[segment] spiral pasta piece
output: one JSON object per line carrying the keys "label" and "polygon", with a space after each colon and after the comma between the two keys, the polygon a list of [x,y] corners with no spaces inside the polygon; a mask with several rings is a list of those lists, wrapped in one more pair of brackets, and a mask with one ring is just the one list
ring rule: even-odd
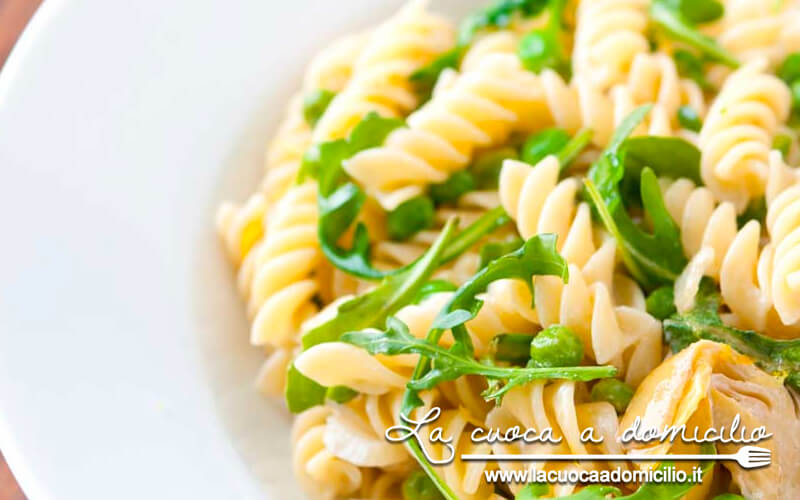
{"label": "spiral pasta piece", "polygon": [[248,255],[239,272],[240,290],[248,301],[248,312],[253,321],[251,329],[251,342],[256,345],[281,346],[293,341],[303,321],[316,313],[316,307],[311,300],[319,287],[312,275],[322,257],[317,238],[317,191],[315,183],[306,183],[289,191],[276,206],[269,221],[267,237]]}
{"label": "spiral pasta piece", "polygon": [[336,457],[326,448],[324,441],[327,420],[332,411],[330,407],[324,406],[319,406],[305,411],[297,416],[293,424],[291,436],[294,472],[297,479],[305,490],[321,498],[333,498],[339,496],[348,496],[355,492],[362,484],[362,473],[359,467]]}
{"label": "spiral pasta piece", "polygon": [[757,59],[766,59],[773,68],[782,61],[787,55],[800,49],[800,5],[794,0],[773,3],[748,0],[727,0],[723,2],[724,12],[721,19],[705,29],[706,33],[715,37],[718,43],[725,49],[736,56],[740,61],[747,62]]}
{"label": "spiral pasta piece", "polygon": [[[582,127],[593,128],[593,143],[602,147],[609,141],[616,126],[637,106],[647,103],[655,103],[653,111],[637,132],[653,135],[672,135],[679,132],[694,142],[693,133],[681,130],[677,120],[677,109],[684,104],[691,105],[702,117],[705,112],[704,94],[695,83],[679,77],[674,63],[668,55],[637,54],[626,82],[618,84],[608,93],[601,92],[588,82],[577,80],[571,85],[554,71],[547,69],[536,75],[524,69],[515,54],[507,52],[514,38],[513,32],[499,32],[483,39],[490,46],[480,51],[471,59],[468,51],[461,75],[446,77],[452,80],[438,87],[432,100],[408,118],[408,128],[398,129],[389,136],[383,146],[363,151],[344,163],[347,172],[387,209],[392,209],[407,199],[420,193],[424,185],[444,181],[449,174],[466,166],[477,148],[491,147],[505,141],[512,132],[529,132],[554,124],[574,134]],[[394,165],[387,170],[383,165]]]}
{"label": "spiral pasta piece", "polygon": [[700,132],[699,144],[702,154],[701,175],[704,182],[718,199],[732,202],[739,213],[745,209],[749,201],[764,194],[769,169],[768,156],[778,124],[788,117],[791,99],[789,91],[785,84],[776,77],[765,73],[766,60],[759,59],[742,67],[729,77],[711,107]]}
{"label": "spiral pasta piece", "polygon": [[[313,181],[291,188],[277,203],[272,217],[266,226],[266,236],[243,264],[239,274],[241,288],[248,297],[248,310],[252,317],[251,342],[255,344],[284,345],[294,340],[299,332],[299,324],[317,311],[311,298],[321,289],[317,277],[320,273],[321,254],[317,237],[316,185]],[[451,27],[438,18],[424,12],[425,2],[412,2],[371,36],[368,48],[363,51],[356,64],[351,79],[344,91],[336,97],[317,124],[315,140],[335,139],[346,135],[355,123],[351,117],[361,118],[367,111],[358,103],[367,102],[377,103],[391,115],[402,114],[408,101],[387,99],[405,93],[416,102],[408,87],[408,74],[434,58],[437,50],[443,50],[442,40],[451,38]],[[373,77],[381,73],[385,85],[381,87]],[[344,112],[349,118],[343,121],[332,118]],[[403,72],[398,73],[391,69],[403,66]],[[283,318],[276,326],[274,318]],[[393,92],[395,86],[403,92]]]}
{"label": "spiral pasta piece", "polygon": [[298,170],[304,153],[311,142],[311,129],[303,115],[303,93],[319,89],[337,92],[344,88],[350,78],[354,64],[363,47],[367,37],[362,33],[343,37],[314,57],[306,71],[303,82],[303,90],[291,98],[285,116],[267,150],[265,161],[265,176],[260,189],[252,195],[241,205],[229,202],[223,203],[217,212],[217,228],[230,258],[238,266],[256,243],[262,238],[264,230],[263,219],[265,213],[288,189]]}
{"label": "spiral pasta piece", "polygon": [[771,240],[769,245],[773,250],[771,294],[775,308],[782,322],[787,325],[800,324],[800,184],[795,184],[784,191],[770,203],[766,222]]}
{"label": "spiral pasta piece", "polygon": [[[662,180],[662,188],[667,209],[679,225],[685,254],[691,259],[675,284],[675,304],[680,312],[692,308],[702,275],[709,276],[719,281],[723,299],[732,312],[727,320],[738,326],[755,329],[779,336],[792,335],[797,331],[798,317],[789,311],[799,303],[791,284],[793,260],[792,224],[798,223],[793,218],[792,199],[797,193],[798,178],[796,173],[784,164],[778,151],[769,153],[769,171],[766,188],[768,210],[766,225],[771,238],[770,242],[762,248],[762,227],[758,221],[752,220],[738,230],[735,210],[731,202],[717,203],[711,191],[704,187],[695,187],[691,181],[684,179],[674,181]],[[780,219],[780,228],[773,233],[769,228],[776,227]]]}
{"label": "spiral pasta piece", "polygon": [[388,21],[376,29],[368,46],[356,61],[353,78],[343,92],[336,96],[316,126],[312,136],[316,143],[344,137],[357,122],[370,111],[375,111],[384,116],[402,116],[416,107],[418,99],[409,78],[412,73],[432,60],[439,54],[451,48],[455,41],[454,31],[449,22],[442,18],[427,12],[425,0],[416,0],[409,3]]}
{"label": "spiral pasta piece", "polygon": [[649,44],[646,36],[649,0],[581,0],[578,5],[576,17],[575,40],[573,51],[573,73],[576,80],[587,81],[599,90],[603,91],[624,80],[636,55],[649,52]]}
{"label": "spiral pasta piece", "polygon": [[[569,178],[558,182],[560,167],[555,156],[548,156],[535,166],[512,160],[506,160],[501,171],[499,190],[503,206],[515,222],[522,237],[527,238],[540,233],[555,233],[558,237],[556,247],[570,266],[570,280],[565,284],[554,277],[537,277],[534,283],[536,312],[539,324],[544,327],[560,324],[570,327],[583,339],[588,355],[599,364],[611,363],[626,372],[628,381],[635,384],[661,360],[660,324],[644,312],[631,307],[615,306],[614,291],[615,244],[609,239],[597,249],[595,245],[589,205],[583,202],[576,207],[575,199],[579,185],[575,179]],[[626,360],[635,360],[625,371]]]}
{"label": "spiral pasta piece", "polygon": [[[441,427],[445,436],[452,436],[452,451],[454,458],[451,463],[438,467],[439,473],[446,483],[456,494],[459,499],[474,500],[486,499],[492,497],[494,486],[484,480],[484,472],[489,466],[488,462],[478,461],[461,461],[460,456],[464,454],[484,454],[492,451],[487,443],[477,444],[472,442],[469,437],[473,428],[463,411],[456,409],[443,411],[436,424]],[[426,436],[423,441],[435,460],[441,460],[449,456],[451,452],[440,444],[431,443]]]}
{"label": "spiral pasta piece", "polygon": [[[476,148],[493,146],[507,140],[512,131],[524,128],[532,129],[541,124],[542,95],[535,75],[524,70],[516,56],[504,54],[489,54],[481,60],[475,69],[461,73],[456,80],[407,119],[408,127],[396,130],[388,136],[383,146],[362,151],[345,162],[344,166],[348,173],[386,208],[393,208],[406,199],[420,192],[421,186],[445,180],[450,173],[466,166]],[[383,168],[384,165],[392,165],[391,169]]]}
{"label": "spiral pasta piece", "polygon": [[[519,441],[511,443],[495,442],[491,450],[496,454],[584,454],[589,453],[612,454],[622,454],[623,450],[617,440],[618,418],[613,406],[605,402],[587,402],[587,392],[583,384],[566,381],[549,382],[545,381],[535,381],[522,387],[512,389],[504,398],[503,403],[491,411],[486,420],[486,426],[490,429],[498,429],[502,431],[517,426],[523,429],[533,429],[540,433],[552,428],[552,437],[560,443],[541,442],[527,443]],[[610,462],[596,462],[540,461],[525,463],[502,461],[500,467],[506,470],[520,470],[525,467],[537,470],[558,470],[576,468],[587,470],[596,470],[618,466],[627,468],[626,463]],[[581,432],[590,427],[594,429],[596,437],[603,437],[602,443],[597,445],[581,442]],[[574,493],[576,484],[554,484],[552,494],[558,497]],[[516,494],[524,485],[511,484],[512,492]]]}

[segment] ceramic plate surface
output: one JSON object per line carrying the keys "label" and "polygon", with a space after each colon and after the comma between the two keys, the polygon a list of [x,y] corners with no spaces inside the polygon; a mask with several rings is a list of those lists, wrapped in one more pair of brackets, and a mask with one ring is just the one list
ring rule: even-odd
{"label": "ceramic plate surface", "polygon": [[[381,21],[400,5],[398,1],[148,0],[47,0],[24,34],[0,76],[0,362],[0,447],[27,494],[34,500],[44,499],[241,498],[301,498],[291,474],[288,444],[289,417],[278,404],[263,400],[251,385],[262,355],[248,344],[243,308],[234,293],[233,275],[213,232],[213,210],[221,199],[242,199],[257,186],[265,146],[310,56],[337,35]],[[456,16],[472,4],[453,0],[434,3],[434,9]]]}

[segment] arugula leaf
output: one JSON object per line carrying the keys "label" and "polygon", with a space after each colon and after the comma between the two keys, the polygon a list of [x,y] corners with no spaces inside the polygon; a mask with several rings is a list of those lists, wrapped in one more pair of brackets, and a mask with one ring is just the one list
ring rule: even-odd
{"label": "arugula leaf", "polygon": [[566,130],[559,128],[549,128],[536,133],[528,137],[522,147],[521,156],[522,161],[531,165],[535,165],[550,154],[555,154],[562,150],[570,141],[570,137]]}
{"label": "arugula leaf", "polygon": [[463,230],[451,243],[444,253],[442,259],[442,264],[446,264],[456,258],[470,248],[476,243],[485,235],[506,224],[511,220],[502,207],[498,206],[488,211]]}
{"label": "arugula leaf", "polygon": [[479,253],[480,259],[478,268],[479,270],[484,268],[492,261],[504,255],[514,251],[521,247],[525,242],[520,238],[517,237],[508,241],[494,242],[489,242],[485,244],[480,248]]}
{"label": "arugula leaf", "polygon": [[696,82],[704,91],[714,91],[714,87],[706,78],[702,60],[691,52],[684,49],[676,49],[673,54],[679,74]]}
{"label": "arugula leaf", "polygon": [[718,0],[663,0],[665,4],[674,10],[678,11],[689,21],[696,24],[701,24],[711,22],[720,18],[724,12],[724,7]]}
{"label": "arugula leaf", "polygon": [[[696,484],[688,481],[684,483],[673,482],[657,483],[646,482],[634,492],[629,495],[621,496],[622,492],[614,486],[598,485],[590,485],[573,494],[554,498],[551,500],[679,500],[685,497]],[[531,483],[521,490],[514,500],[539,500],[549,493],[549,486],[541,483]],[[703,478],[713,469],[714,461],[702,461]],[[664,470],[674,466],[673,462],[662,462],[657,469]]]}
{"label": "arugula leaf", "polygon": [[449,176],[447,180],[441,183],[430,185],[428,191],[430,196],[435,204],[450,203],[456,202],[462,195],[475,189],[475,179],[469,171],[461,170],[455,172]]}
{"label": "arugula leaf", "polygon": [[641,175],[641,195],[645,211],[649,216],[653,224],[653,233],[648,233],[641,229],[630,217],[620,204],[613,214],[604,206],[599,194],[589,179],[586,185],[591,199],[598,211],[605,226],[618,242],[626,266],[639,283],[646,288],[652,288],[660,284],[673,283],[686,264],[678,227],[672,219],[664,204],[657,178],[650,168],[646,168]]}
{"label": "arugula leaf", "polygon": [[650,167],[658,177],[669,177],[675,179],[683,177],[691,180],[696,184],[701,185],[703,184],[700,174],[700,166],[701,152],[696,146],[681,138],[660,136],[640,136],[626,139],[620,147],[621,164],[624,170],[624,175],[638,179],[644,167]]}
{"label": "arugula leaf", "polygon": [[[501,279],[519,279],[525,281],[530,288],[533,275],[554,275],[566,280],[568,276],[567,264],[556,250],[556,237],[552,234],[541,234],[531,238],[518,250],[495,260],[479,271],[456,291],[434,320],[426,338],[428,342],[434,345],[438,343],[445,330],[451,329],[456,342],[453,347],[461,356],[472,357],[472,344],[464,323],[475,317],[483,304],[476,296],[484,291],[491,282]],[[408,415],[412,409],[423,404],[414,389],[408,389],[405,393],[401,409],[401,414]],[[418,362],[412,375],[410,384],[426,375],[431,367],[428,359],[422,356]],[[497,394],[495,390],[486,397],[501,397],[503,393]]]}
{"label": "arugula leaf", "polygon": [[467,46],[480,31],[491,28],[504,28],[508,26],[516,14],[526,17],[532,17],[541,13],[548,6],[549,0],[497,0],[490,5],[483,9],[474,12],[463,21],[459,28],[458,41],[458,46]]}
{"label": "arugula leaf", "polygon": [[429,281],[423,285],[412,302],[414,304],[418,304],[423,301],[428,297],[434,294],[444,292],[449,292],[457,290],[458,287],[453,283],[446,280],[437,279]]}
{"label": "arugula leaf", "polygon": [[406,325],[394,316],[387,319],[387,328],[384,332],[361,331],[349,332],[343,335],[341,340],[363,348],[373,355],[419,354],[433,360],[433,367],[423,377],[409,381],[408,388],[415,391],[431,389],[442,382],[454,380],[465,375],[479,375],[492,379],[506,381],[502,387],[483,395],[488,399],[498,399],[512,388],[538,379],[562,379],[584,381],[613,376],[617,371],[611,366],[546,367],[538,368],[500,367],[483,364],[462,349],[462,344],[456,343],[449,349],[411,335]]}
{"label": "arugula leaf", "polygon": [[444,498],[434,482],[427,475],[424,471],[415,471],[407,478],[402,482],[402,492],[404,500],[439,500]]}
{"label": "arugula leaf", "polygon": [[[356,220],[366,198],[365,193],[355,184],[348,180],[342,166],[343,161],[360,151],[381,144],[390,132],[403,125],[400,120],[382,118],[372,111],[357,125],[346,139],[327,142],[311,148],[306,152],[299,176],[313,175],[318,179],[319,187],[318,201],[319,213],[318,233],[321,247],[327,259],[339,269],[361,278],[375,280],[402,272],[408,267],[384,272],[373,267],[369,258],[370,243],[366,226],[362,223],[356,224],[350,248],[341,248],[337,242],[350,228]],[[508,218],[500,207],[487,213],[464,231],[449,249],[443,263],[451,260],[467,249],[485,234],[508,222]],[[409,213],[399,218],[407,221]],[[393,226],[401,229],[404,223]],[[422,219],[424,225],[428,219]]]}
{"label": "arugula leaf", "polygon": [[393,240],[402,241],[406,240],[420,231],[429,228],[433,223],[435,213],[435,209],[431,199],[425,196],[418,196],[405,201],[393,210],[388,213],[386,221],[387,229],[389,237]]}
{"label": "arugula leaf", "polygon": [[610,212],[614,212],[621,203],[621,197],[618,187],[625,173],[624,165],[618,151],[622,144],[644,119],[651,109],[653,105],[647,104],[634,109],[620,124],[615,131],[609,144],[597,160],[590,168],[587,176],[597,189]]}
{"label": "arugula leaf", "polygon": [[325,111],[330,103],[336,95],[336,93],[325,89],[317,89],[304,96],[303,105],[303,115],[306,122],[309,126],[313,127]]}
{"label": "arugula leaf", "polygon": [[302,341],[303,348],[307,349],[320,343],[336,341],[343,332],[374,327],[382,327],[385,319],[413,300],[434,271],[439,267],[446,248],[452,242],[455,232],[455,219],[447,223],[439,237],[427,252],[410,267],[401,272],[386,277],[378,287],[369,292],[350,300],[339,306],[336,317],[304,333]]}
{"label": "arugula leaf", "polygon": [[[444,250],[453,238],[455,227],[455,221],[451,219],[446,225],[438,239],[424,255],[413,265],[403,272],[388,277],[375,289],[340,305],[335,317],[305,333],[302,338],[303,350],[321,343],[337,341],[342,333],[349,330],[376,327],[382,327],[387,317],[394,313],[413,299],[440,264]],[[292,364],[289,369],[285,394],[290,411],[297,413],[320,404],[324,401],[327,389],[304,375]]]}
{"label": "arugula leaf", "polygon": [[293,413],[299,413],[307,409],[323,403],[327,392],[327,388],[302,374],[292,363],[289,367],[287,373],[287,382],[285,390],[285,397],[289,411]]}
{"label": "arugula leaf", "polygon": [[557,156],[560,166],[560,171],[564,172],[575,159],[589,144],[593,136],[593,130],[589,128],[583,128],[577,132],[575,136],[562,148],[558,151]]}
{"label": "arugula leaf", "polygon": [[567,132],[560,128],[548,128],[528,137],[522,147],[521,154],[522,161],[531,165],[535,165],[549,155],[556,155],[560,166],[560,173],[564,172],[577,157],[589,144],[593,136],[593,130],[589,128],[580,129],[571,139]]}
{"label": "arugula leaf", "polygon": [[476,160],[471,164],[468,170],[472,175],[475,181],[475,185],[476,189],[497,189],[499,180],[499,175],[502,168],[502,164],[505,159],[517,159],[518,155],[516,150],[510,147],[506,147],[500,149],[488,151],[478,156]]}
{"label": "arugula leaf", "polygon": [[562,17],[566,4],[566,0],[551,0],[548,2],[549,20],[545,27],[531,31],[523,37],[519,43],[517,53],[525,68],[533,72],[537,73],[546,68],[552,68],[568,80],[570,75],[570,66],[568,58],[563,49],[563,44],[561,39],[563,27]]}
{"label": "arugula leaf", "polygon": [[[660,28],[672,38],[695,48],[708,57],[734,68],[738,67],[739,63],[735,56],[717,44],[715,40],[697,31],[692,19],[702,19],[703,14],[690,14],[690,18],[686,16],[687,9],[682,7],[685,2],[677,2],[666,0],[654,0],[650,6],[650,18],[656,26]],[[674,5],[677,3],[683,4],[680,6]]]}
{"label": "arugula leaf", "polygon": [[532,334],[518,333],[503,333],[494,337],[491,342],[489,348],[490,357],[494,360],[499,361],[504,361],[519,365],[523,365],[527,363],[531,356],[530,351],[531,343],[534,337]]}
{"label": "arugula leaf", "polygon": [[693,309],[683,314],[676,314],[664,321],[664,337],[674,353],[698,340],[705,339],[727,344],[737,351],[750,357],[764,370],[776,376],[787,377],[786,383],[797,383],[800,370],[800,339],[792,340],[777,340],[760,334],[751,330],[742,330],[725,325],[719,315],[721,301],[720,296],[713,281],[706,277],[701,282]]}
{"label": "arugula leaf", "polygon": [[437,81],[440,75],[445,69],[452,68],[457,68],[465,50],[465,47],[457,46],[439,56],[428,64],[418,69],[410,75],[409,79],[415,87],[418,94],[422,97],[421,101],[423,102],[428,100]]}
{"label": "arugula leaf", "polygon": [[327,259],[338,268],[356,276],[375,280],[385,274],[373,268],[369,260],[369,238],[366,226],[362,223],[357,223],[353,236],[352,248],[346,249],[339,246],[338,241],[356,220],[366,197],[363,191],[355,184],[347,180],[341,162],[364,149],[382,144],[390,132],[404,125],[400,120],[383,118],[371,111],[355,126],[347,138],[320,144],[310,162],[317,165],[316,169],[319,188],[318,198],[319,214],[318,231],[321,248]]}
{"label": "arugula leaf", "polygon": [[777,76],[783,80],[787,85],[791,85],[796,80],[800,79],[800,52],[794,52],[786,57],[786,58],[781,64],[777,71]]}
{"label": "arugula leaf", "polygon": [[[606,228],[617,241],[625,264],[635,279],[646,288],[653,288],[660,284],[669,284],[675,280],[686,264],[678,227],[666,209],[656,175],[648,165],[652,165],[662,173],[691,177],[700,175],[693,171],[699,164],[699,153],[684,141],[652,137],[626,139],[644,118],[651,106],[647,105],[635,109],[618,127],[610,144],[589,170],[585,184],[588,197]],[[639,170],[639,191],[644,210],[653,225],[653,233],[646,232],[633,221],[625,209],[620,185],[624,178],[635,179]],[[675,157],[683,158],[680,162],[672,163]]]}
{"label": "arugula leaf", "polygon": [[334,401],[340,404],[346,403],[356,397],[359,393],[351,388],[344,386],[336,386],[327,388],[326,393],[326,399]]}

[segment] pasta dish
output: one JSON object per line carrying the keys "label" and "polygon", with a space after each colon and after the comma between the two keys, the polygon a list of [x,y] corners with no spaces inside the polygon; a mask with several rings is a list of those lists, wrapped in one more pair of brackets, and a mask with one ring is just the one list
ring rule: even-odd
{"label": "pasta dish", "polygon": [[[251,323],[250,342],[266,356],[256,383],[262,393],[283,399],[295,417],[291,436],[294,475],[310,497],[419,500],[450,499],[800,499],[800,109],[800,2],[789,0],[496,0],[456,23],[432,12],[427,2],[414,0],[371,30],[340,37],[312,59],[267,152],[264,179],[246,201],[221,205],[216,223]],[[586,479],[555,482],[486,480],[502,471],[665,471],[696,471],[695,481],[614,480],[595,484]],[[683,440],[625,440],[626,428],[686,429]],[[766,433],[752,447],[728,438],[704,443],[684,437],[694,431],[745,436],[760,426]],[[446,440],[421,431],[418,439],[389,439],[415,423],[433,417]],[[597,439],[582,439],[589,428]],[[553,440],[525,439],[548,434]]]}

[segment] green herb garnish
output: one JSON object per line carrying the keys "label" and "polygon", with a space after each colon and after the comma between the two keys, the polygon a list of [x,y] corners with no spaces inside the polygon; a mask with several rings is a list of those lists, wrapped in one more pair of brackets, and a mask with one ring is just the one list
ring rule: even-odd
{"label": "green herb garnish", "polygon": [[538,73],[547,68],[552,68],[567,79],[569,78],[570,70],[569,60],[563,49],[562,36],[563,24],[562,17],[566,4],[566,0],[550,0],[548,3],[549,17],[547,25],[542,28],[534,30],[527,34],[520,40],[517,52],[524,67],[530,71]]}
{"label": "green herb garnish", "polygon": [[478,269],[482,269],[488,265],[491,262],[500,257],[516,250],[522,246],[525,242],[520,238],[515,238],[507,241],[495,241],[486,243],[481,247],[479,252],[480,258]]}
{"label": "green herb garnish", "polygon": [[714,11],[712,4],[717,4],[716,0],[695,0],[691,1],[655,0],[650,5],[650,18],[652,22],[670,37],[693,47],[708,57],[731,67],[738,67],[739,63],[735,56],[720,46],[711,38],[701,33],[696,29],[695,24],[699,22],[706,22],[710,12]]}
{"label": "green herb garnish", "polygon": [[428,476],[424,471],[415,471],[404,480],[402,486],[402,490],[403,500],[441,500],[444,498],[434,482]]}
{"label": "green herb garnish", "polygon": [[[674,177],[698,178],[699,153],[689,143],[673,138],[650,137],[626,139],[644,118],[651,106],[647,105],[636,109],[625,119],[615,133],[609,146],[592,166],[585,181],[587,195],[606,228],[617,241],[624,263],[635,279],[646,288],[673,283],[686,264],[679,230],[665,206],[654,168],[681,174]],[[644,211],[652,223],[653,231],[647,232],[634,222],[625,209],[620,186],[626,175],[638,188]],[[676,159],[678,155],[687,157],[686,164]],[[641,169],[638,180],[635,173]]]}
{"label": "green herb garnish", "polygon": [[429,186],[428,193],[435,204],[452,203],[456,202],[462,195],[475,189],[476,185],[475,179],[469,171],[462,170],[454,172],[444,183],[433,184]]}
{"label": "green herb garnish", "polygon": [[431,199],[425,196],[418,196],[405,201],[393,210],[388,213],[386,222],[388,234],[391,239],[402,241],[409,238],[418,232],[432,226],[434,219],[435,211],[433,203]]}
{"label": "green herb garnish", "polygon": [[762,369],[776,376],[786,377],[785,382],[800,390],[800,377],[800,340],[778,340],[762,335],[755,331],[738,329],[725,325],[719,315],[721,299],[714,282],[709,278],[702,279],[693,309],[683,314],[675,314],[664,321],[664,337],[673,352],[677,352],[694,342],[703,339],[727,344],[737,351],[752,358]]}
{"label": "green herb garnish", "polygon": [[432,389],[442,382],[451,381],[466,375],[479,375],[504,382],[501,388],[482,394],[487,399],[499,399],[512,388],[540,379],[561,379],[585,381],[612,376],[616,373],[616,368],[608,366],[579,366],[528,368],[491,366],[474,359],[471,354],[462,350],[463,343],[456,343],[452,348],[446,348],[415,337],[409,333],[407,326],[397,318],[391,317],[387,320],[387,329],[382,332],[348,332],[342,336],[342,341],[356,345],[363,348],[373,355],[419,354],[432,360],[433,366],[423,377],[409,381],[408,388],[414,391]]}
{"label": "green herb garnish", "polygon": [[683,49],[676,49],[673,54],[679,74],[696,82],[703,90],[710,91],[714,89],[712,84],[706,78],[704,68],[704,62],[693,53]]}
{"label": "green herb garnish", "polygon": [[532,334],[518,333],[504,333],[496,336],[492,339],[489,348],[489,354],[491,358],[497,361],[504,361],[519,365],[525,365],[530,359],[530,353],[531,343],[534,337]]}
{"label": "green herb garnish", "polygon": [[317,89],[304,96],[303,105],[303,115],[306,122],[313,127],[326,110],[330,103],[336,95],[336,93],[325,89]]}

